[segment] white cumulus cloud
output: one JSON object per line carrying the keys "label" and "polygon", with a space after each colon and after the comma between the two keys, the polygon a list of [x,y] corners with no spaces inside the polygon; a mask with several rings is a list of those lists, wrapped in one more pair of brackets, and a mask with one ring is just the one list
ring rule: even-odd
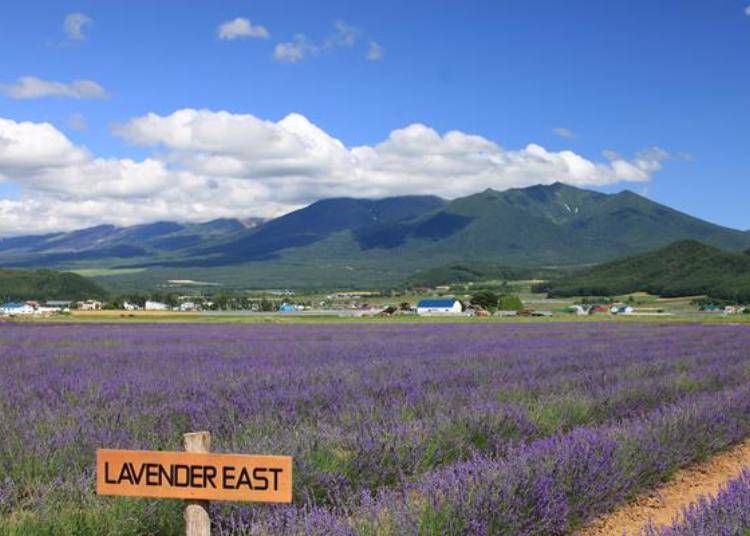
{"label": "white cumulus cloud", "polygon": [[71,13],[66,16],[63,23],[63,28],[66,35],[69,39],[76,41],[83,41],[87,38],[84,32],[85,28],[89,27],[93,24],[93,20],[88,16],[82,13]]}
{"label": "white cumulus cloud", "polygon": [[104,99],[108,97],[107,91],[97,82],[90,80],[76,80],[69,83],[45,80],[32,76],[26,76],[18,78],[13,84],[0,84],[0,90],[7,96],[17,99],[33,99],[47,97],[61,97],[77,99]]}
{"label": "white cumulus cloud", "polygon": [[225,22],[218,27],[217,34],[220,39],[228,40],[232,40],[240,38],[261,38],[265,39],[271,37],[268,31],[263,25],[254,25],[248,18],[238,17],[230,21]]}
{"label": "white cumulus cloud", "polygon": [[152,114],[136,117],[116,127],[113,131],[127,142],[145,147],[151,155],[142,160],[100,157],[71,142],[64,134],[48,123],[34,123],[0,119],[0,180],[12,180],[21,190],[13,199],[0,200],[0,235],[75,228],[104,222],[126,225],[166,219],[200,221],[219,217],[276,216],[321,198],[337,196],[380,197],[407,194],[434,194],[453,199],[491,187],[500,190],[558,181],[582,187],[627,182],[646,183],[668,157],[667,152],[654,147],[627,159],[610,152],[610,162],[595,162],[571,151],[550,151],[535,143],[519,149],[507,149],[482,136],[456,131],[441,133],[421,123],[394,130],[382,142],[371,145],[348,146],[299,114],[290,114],[278,121],[222,111],[183,109],[167,115]]}

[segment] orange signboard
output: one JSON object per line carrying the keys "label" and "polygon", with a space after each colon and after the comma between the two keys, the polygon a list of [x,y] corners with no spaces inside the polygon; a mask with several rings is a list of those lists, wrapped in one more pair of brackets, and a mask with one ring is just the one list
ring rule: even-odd
{"label": "orange signboard", "polygon": [[290,503],[292,499],[292,458],[287,456],[222,454],[101,449],[97,451],[97,493],[101,495],[133,496],[201,500],[240,501]]}

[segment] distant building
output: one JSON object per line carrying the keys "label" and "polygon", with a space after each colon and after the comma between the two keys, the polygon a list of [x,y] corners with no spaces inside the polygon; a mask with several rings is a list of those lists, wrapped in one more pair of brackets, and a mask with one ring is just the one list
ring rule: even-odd
{"label": "distant building", "polygon": [[460,314],[462,311],[461,303],[455,299],[426,299],[424,300],[420,300],[417,305],[417,314],[422,315]]}
{"label": "distant building", "polygon": [[82,301],[77,302],[77,309],[86,311],[101,310],[102,308],[102,302],[97,300],[88,300]]}
{"label": "distant building", "polygon": [[169,306],[167,304],[150,300],[145,302],[144,309],[148,311],[162,311],[169,310]]}
{"label": "distant building", "polygon": [[35,311],[34,307],[28,304],[24,303],[7,303],[0,306],[0,314],[8,316],[17,315],[32,315]]}
{"label": "distant building", "polygon": [[48,316],[58,314],[64,311],[61,307],[40,306],[35,308],[34,313],[38,315],[44,316]]}
{"label": "distant building", "polygon": [[63,310],[69,308],[72,303],[72,301],[68,300],[48,300],[44,303],[49,307],[57,307]]}
{"label": "distant building", "polygon": [[180,311],[184,312],[188,312],[195,311],[198,309],[196,304],[194,302],[188,301],[180,304]]}
{"label": "distant building", "polygon": [[123,304],[123,309],[128,311],[132,311],[139,310],[140,306],[136,304],[128,302],[129,301],[124,301]]}

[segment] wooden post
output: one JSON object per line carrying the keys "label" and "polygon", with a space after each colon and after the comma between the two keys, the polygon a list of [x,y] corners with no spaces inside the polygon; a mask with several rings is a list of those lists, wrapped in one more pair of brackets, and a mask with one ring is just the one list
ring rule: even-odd
{"label": "wooden post", "polygon": [[[211,532],[210,519],[208,510],[210,501],[194,500],[187,501],[184,515],[186,536],[210,536]],[[209,453],[211,436],[209,432],[201,431],[203,432],[188,433],[184,434],[184,447],[186,452],[201,453]]]}

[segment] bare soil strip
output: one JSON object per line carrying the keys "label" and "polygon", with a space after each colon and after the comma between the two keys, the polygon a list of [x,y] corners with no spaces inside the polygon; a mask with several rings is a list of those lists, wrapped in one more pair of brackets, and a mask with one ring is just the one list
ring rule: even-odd
{"label": "bare soil strip", "polygon": [[577,532],[576,536],[620,536],[624,533],[631,535],[637,535],[642,527],[651,520],[657,525],[669,525],[676,517],[681,515],[682,509],[703,495],[715,495],[728,480],[738,476],[744,467],[750,467],[750,438],[704,461],[677,472],[670,481],[603,516],[599,517]]}

